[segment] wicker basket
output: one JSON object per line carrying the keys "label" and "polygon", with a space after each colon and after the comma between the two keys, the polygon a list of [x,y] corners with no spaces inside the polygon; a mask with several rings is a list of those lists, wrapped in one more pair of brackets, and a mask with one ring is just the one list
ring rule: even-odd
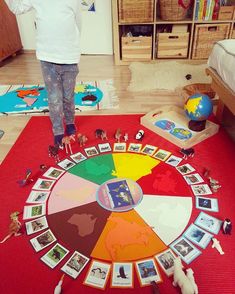
{"label": "wicker basket", "polygon": [[191,84],[186,86],[183,88],[189,96],[193,95],[197,93],[205,94],[209,96],[212,100],[215,96],[215,92],[212,89],[210,84],[196,83],[195,84]]}
{"label": "wicker basket", "polygon": [[136,22],[141,23],[148,22],[152,22],[153,20],[153,13],[154,9],[153,8],[154,0],[140,0],[136,1],[130,0],[120,0],[118,1],[119,21],[121,23]]}
{"label": "wicker basket", "polygon": [[187,16],[187,14],[191,4],[191,0],[160,0],[160,7],[161,19],[166,20],[172,21],[179,20],[184,20]]}

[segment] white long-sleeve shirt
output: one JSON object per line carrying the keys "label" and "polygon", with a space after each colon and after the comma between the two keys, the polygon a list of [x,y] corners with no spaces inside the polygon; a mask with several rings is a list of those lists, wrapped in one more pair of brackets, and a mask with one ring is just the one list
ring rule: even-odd
{"label": "white long-sleeve shirt", "polygon": [[35,10],[37,34],[36,35],[36,55],[39,60],[62,64],[71,64],[79,62],[81,53],[80,44],[81,20],[81,4],[80,0],[5,0],[10,10],[15,14],[21,14],[29,11],[33,9]]}

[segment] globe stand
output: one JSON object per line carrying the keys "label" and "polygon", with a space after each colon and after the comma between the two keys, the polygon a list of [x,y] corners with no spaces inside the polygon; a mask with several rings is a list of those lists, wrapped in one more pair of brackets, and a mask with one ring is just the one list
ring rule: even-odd
{"label": "globe stand", "polygon": [[190,120],[188,124],[189,129],[196,132],[200,132],[204,130],[206,126],[206,120],[200,121],[198,121]]}

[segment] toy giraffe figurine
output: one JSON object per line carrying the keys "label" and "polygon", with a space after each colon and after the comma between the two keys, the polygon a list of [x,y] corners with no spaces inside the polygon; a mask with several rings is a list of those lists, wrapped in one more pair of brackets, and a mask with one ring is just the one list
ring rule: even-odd
{"label": "toy giraffe figurine", "polygon": [[12,236],[17,236],[21,235],[20,231],[21,227],[21,224],[19,220],[18,221],[18,216],[20,213],[16,211],[16,212],[11,213],[10,216],[11,222],[9,226],[9,233],[0,243],[3,243]]}
{"label": "toy giraffe figurine", "polygon": [[70,154],[73,154],[71,146],[71,140],[75,141],[74,140],[76,139],[72,136],[65,136],[64,138],[63,136],[62,143],[65,147],[66,154],[68,154],[70,151]]}

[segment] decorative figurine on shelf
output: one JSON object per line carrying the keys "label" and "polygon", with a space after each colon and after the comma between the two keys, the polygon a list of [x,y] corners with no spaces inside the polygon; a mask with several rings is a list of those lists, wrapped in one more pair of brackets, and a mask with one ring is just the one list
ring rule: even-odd
{"label": "decorative figurine on shelf", "polygon": [[100,138],[102,140],[108,140],[107,134],[106,131],[105,131],[101,129],[96,129],[95,132],[95,136],[96,138]]}
{"label": "decorative figurine on shelf", "polygon": [[139,130],[135,136],[135,139],[141,141],[143,139],[144,135],[144,131],[143,130]]}
{"label": "decorative figurine on shelf", "polygon": [[188,124],[189,129],[196,132],[199,132],[204,130],[206,126],[206,121],[207,119],[211,114],[213,110],[213,105],[211,100],[207,95],[199,93],[190,96],[186,101],[184,105],[184,109],[186,114],[190,120]]}
{"label": "decorative figurine on shelf", "polygon": [[213,241],[212,248],[213,248],[217,249],[220,254],[223,255],[225,254],[220,244],[219,240],[215,239],[217,238],[212,238],[212,243]]}
{"label": "decorative figurine on shelf", "polygon": [[62,293],[62,285],[65,274],[63,274],[61,278],[60,279],[60,280],[54,290],[54,294],[58,294]]}
{"label": "decorative figurine on shelf", "polygon": [[227,234],[231,235],[232,227],[232,223],[230,219],[226,218],[223,223],[222,230],[223,228],[223,233],[226,234]]}
{"label": "decorative figurine on shelf", "polygon": [[182,148],[181,150],[180,148],[180,153],[183,154],[183,159],[188,159],[188,157],[194,157],[195,151],[193,148],[190,148],[186,149]]}
{"label": "decorative figurine on shelf", "polygon": [[191,283],[191,279],[186,276],[182,268],[183,267],[181,261],[180,257],[179,256],[174,259],[174,264],[173,281],[173,285],[174,287],[179,286],[181,289],[181,293],[184,294],[194,294],[198,293],[194,290],[194,286],[192,282]]}
{"label": "decorative figurine on shelf", "polygon": [[123,137],[125,142],[127,142],[129,137],[128,138],[128,133],[125,133]]}
{"label": "decorative figurine on shelf", "polygon": [[59,151],[59,146],[57,145],[53,146],[55,145],[49,145],[48,150],[49,157],[53,157],[54,158],[56,163],[60,161],[59,154],[58,155]]}
{"label": "decorative figurine on shelf", "polygon": [[78,133],[77,136],[78,142],[80,147],[84,146],[88,139],[86,136],[80,133]]}
{"label": "decorative figurine on shelf", "polygon": [[19,220],[18,221],[18,217],[20,213],[17,211],[10,214],[10,216],[11,222],[9,226],[9,233],[0,243],[3,243],[12,236],[17,236],[21,235],[21,231],[20,233],[21,228],[21,224]]}
{"label": "decorative figurine on shelf", "polygon": [[116,131],[114,136],[117,142],[120,143],[121,139],[121,134],[122,136],[121,131],[121,130],[119,127]]}
{"label": "decorative figurine on shelf", "polygon": [[192,285],[194,289],[194,293],[197,294],[198,294],[198,287],[195,281],[194,277],[194,273],[192,269],[191,268],[187,268],[189,269],[186,269],[186,275],[189,279],[190,280]]}

